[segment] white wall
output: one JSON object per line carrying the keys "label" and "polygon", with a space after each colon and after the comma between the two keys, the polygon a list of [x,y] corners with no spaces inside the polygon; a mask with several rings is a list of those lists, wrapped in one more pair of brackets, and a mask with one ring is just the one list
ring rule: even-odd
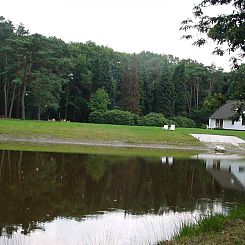
{"label": "white wall", "polygon": [[232,125],[232,120],[224,120],[223,127],[225,129],[240,130],[245,130],[245,125],[242,125],[242,121],[241,118],[238,122],[234,122],[234,125]]}
{"label": "white wall", "polygon": [[[241,118],[238,122],[234,122],[234,125],[232,125],[232,120],[224,120],[223,123],[223,127],[224,129],[239,130],[245,130],[245,125],[242,125],[242,121]],[[216,119],[209,119],[209,128],[215,128],[216,126]]]}
{"label": "white wall", "polygon": [[209,119],[209,128],[215,128],[215,126],[216,120],[214,119]]}

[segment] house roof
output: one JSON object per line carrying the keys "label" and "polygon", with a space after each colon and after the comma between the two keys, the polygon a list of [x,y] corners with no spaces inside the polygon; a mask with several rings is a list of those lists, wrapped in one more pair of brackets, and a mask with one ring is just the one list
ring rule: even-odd
{"label": "house roof", "polygon": [[211,119],[228,119],[232,118],[232,117],[234,114],[234,110],[238,103],[237,101],[227,101],[227,103],[222,106],[209,117]]}

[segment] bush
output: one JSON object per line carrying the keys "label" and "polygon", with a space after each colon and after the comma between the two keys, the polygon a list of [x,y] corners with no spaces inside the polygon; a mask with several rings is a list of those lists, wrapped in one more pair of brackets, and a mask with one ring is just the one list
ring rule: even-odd
{"label": "bush", "polygon": [[151,113],[141,117],[138,120],[138,125],[145,126],[156,126],[161,127],[166,124],[169,124],[169,120],[166,118],[165,118],[163,114],[159,113]]}
{"label": "bush", "polygon": [[204,129],[208,129],[207,128],[208,125],[207,124],[201,124],[200,128]]}
{"label": "bush", "polygon": [[89,114],[89,122],[94,123],[105,123],[105,119],[104,117],[105,111],[99,110],[95,111],[94,111]]}
{"label": "bush", "polygon": [[135,115],[133,113],[126,111],[119,110],[117,109],[112,109],[114,110],[107,111],[104,113],[104,117],[105,123],[111,124],[126,125],[134,125],[134,121]]}
{"label": "bush", "polygon": [[127,111],[117,110],[119,109],[114,109],[112,110],[104,111],[100,110],[94,111],[90,113],[89,118],[89,122],[94,123],[117,124],[120,125],[134,125],[135,117],[136,117],[134,114]]}
{"label": "bush", "polygon": [[196,127],[196,126],[195,122],[191,119],[185,117],[179,116],[173,118],[172,119],[175,123],[177,127],[191,128]]}

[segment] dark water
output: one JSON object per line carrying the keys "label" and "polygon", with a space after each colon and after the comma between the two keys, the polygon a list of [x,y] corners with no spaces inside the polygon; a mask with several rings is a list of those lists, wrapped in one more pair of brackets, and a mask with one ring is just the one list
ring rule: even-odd
{"label": "dark water", "polygon": [[37,245],[50,244],[54,245],[83,244],[153,244],[162,239],[169,239],[177,232],[182,224],[186,222],[195,222],[202,214],[211,212],[218,213],[227,213],[230,208],[245,202],[245,160],[235,156],[213,156],[203,155],[195,156],[191,159],[175,159],[171,157],[153,158],[104,156],[94,155],[0,151],[0,244]]}

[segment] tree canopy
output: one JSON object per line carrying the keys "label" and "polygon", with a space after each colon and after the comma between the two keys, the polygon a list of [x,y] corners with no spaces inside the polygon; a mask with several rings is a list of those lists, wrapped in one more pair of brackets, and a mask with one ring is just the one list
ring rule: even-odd
{"label": "tree canopy", "polygon": [[[0,21],[0,117],[46,120],[50,119],[86,122],[93,119],[97,122],[101,117],[101,110],[109,110],[105,115],[107,120],[112,121],[119,118],[125,124],[125,117],[130,123],[139,122],[138,118],[151,113],[158,113],[170,119],[180,116],[192,118],[199,124],[207,122],[207,118],[218,105],[228,99],[235,99],[244,100],[245,92],[244,65],[240,65],[240,69],[227,73],[213,65],[206,66],[193,60],[182,60],[174,56],[147,52],[142,52],[138,54],[130,54],[117,52],[107,47],[97,45],[91,41],[84,43],[67,43],[55,37],[48,37],[38,34],[30,34],[23,24],[15,25],[10,21],[1,16]],[[216,96],[223,94],[222,101]],[[128,111],[126,115],[123,111]]]}
{"label": "tree canopy", "polygon": [[[233,62],[235,68],[237,68],[239,63],[245,56],[245,0],[202,0],[200,3],[195,5],[193,9],[193,14],[195,18],[189,18],[183,21],[180,29],[188,32],[188,34],[183,36],[184,38],[189,39],[194,38],[191,30],[195,30],[200,34],[205,34],[203,35],[195,35],[199,37],[197,37],[193,44],[199,46],[201,46],[207,43],[207,38],[211,39],[215,42],[216,46],[213,51],[213,53],[221,56],[226,52],[232,55],[231,59]],[[231,13],[225,14],[222,13],[215,16],[209,16],[206,10],[210,7],[219,6],[223,6],[228,5]]]}

